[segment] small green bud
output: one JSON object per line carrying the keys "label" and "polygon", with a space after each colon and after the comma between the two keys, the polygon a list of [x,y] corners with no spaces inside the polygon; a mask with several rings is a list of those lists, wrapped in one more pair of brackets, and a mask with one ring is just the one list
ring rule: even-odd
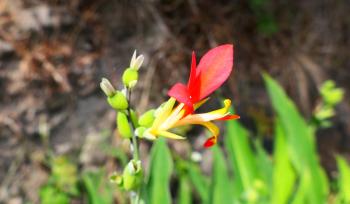
{"label": "small green bud", "polygon": [[109,178],[111,183],[115,183],[116,184],[120,187],[123,187],[123,177],[116,172],[114,172]]}
{"label": "small green bud", "polygon": [[140,117],[138,121],[140,126],[149,127],[151,127],[155,118],[154,113],[155,115],[155,111],[156,110],[152,109],[146,112],[142,115]]}
{"label": "small green bud", "polygon": [[327,105],[334,106],[338,104],[343,98],[344,94],[344,90],[340,88],[337,88],[335,83],[333,82],[335,81],[328,80],[327,81],[323,83],[320,89],[320,92],[323,99]]}
{"label": "small green bud", "polygon": [[315,114],[315,117],[319,120],[326,120],[334,116],[335,114],[335,112],[333,108],[331,107],[323,107],[325,106],[321,107]]}
{"label": "small green bud", "polygon": [[131,119],[133,124],[135,128],[139,127],[138,118],[137,114],[136,113],[132,108],[130,111],[130,113]]}
{"label": "small green bud", "polygon": [[117,119],[117,124],[118,130],[120,134],[123,138],[130,138],[132,137],[131,130],[126,114],[122,112],[118,112]]}
{"label": "small green bud", "polygon": [[125,96],[122,92],[118,91],[115,94],[107,98],[108,103],[115,109],[118,110],[124,110],[128,108],[128,102]]}
{"label": "small green bud", "polygon": [[124,72],[122,78],[122,80],[125,86],[129,88],[133,88],[136,84],[138,79],[138,73],[137,69],[131,68],[127,68]]}
{"label": "small green bud", "polygon": [[139,187],[141,183],[143,178],[143,174],[140,160],[136,161],[135,160],[131,160],[127,165],[124,170],[123,173],[123,186],[125,190],[133,190]]}
{"label": "small green bud", "polygon": [[141,138],[143,137],[143,135],[147,128],[145,127],[139,126],[141,127],[136,128],[135,132],[135,136],[136,135]]}
{"label": "small green bud", "polygon": [[109,81],[108,79],[104,78],[102,78],[102,81],[100,83],[100,87],[107,97],[110,97],[114,95],[115,91],[114,87],[113,86]]}

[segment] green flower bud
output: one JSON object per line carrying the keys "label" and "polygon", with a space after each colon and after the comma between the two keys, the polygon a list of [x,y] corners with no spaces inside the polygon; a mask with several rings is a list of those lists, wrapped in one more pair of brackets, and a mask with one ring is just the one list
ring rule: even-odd
{"label": "green flower bud", "polygon": [[135,136],[136,135],[141,138],[143,137],[143,135],[147,128],[145,127],[139,126],[141,127],[136,128],[135,132]]}
{"label": "green flower bud", "polygon": [[140,117],[138,121],[140,126],[149,127],[151,127],[155,118],[154,113],[155,115],[155,111],[156,110],[152,109],[146,112],[142,115]]}
{"label": "green flower bud", "polygon": [[316,111],[315,116],[318,120],[325,120],[330,118],[334,116],[335,114],[335,112],[333,108],[331,107],[321,107],[320,109]]}
{"label": "green flower bud", "polygon": [[133,88],[136,84],[138,79],[138,73],[137,69],[131,68],[127,68],[124,72],[122,78],[122,80],[125,86],[129,88]]}
{"label": "green flower bud", "polygon": [[327,81],[323,83],[320,89],[320,93],[321,93],[323,99],[327,105],[334,106],[338,104],[343,98],[344,94],[344,90],[340,88],[337,88],[335,83],[333,82],[335,81],[328,80]]}
{"label": "green flower bud", "polygon": [[115,109],[118,110],[124,110],[128,108],[128,102],[125,96],[122,92],[118,91],[115,94],[107,98],[108,103]]}
{"label": "green flower bud", "polygon": [[139,127],[138,118],[137,114],[136,113],[132,108],[130,111],[130,113],[131,119],[133,124],[135,128]]}
{"label": "green flower bud", "polygon": [[111,183],[115,183],[116,184],[120,187],[123,187],[123,177],[116,172],[114,172],[109,178]]}
{"label": "green flower bud", "polygon": [[141,164],[141,162],[140,160],[136,161],[135,160],[131,160],[127,165],[124,170],[123,173],[123,186],[125,190],[133,190],[139,187],[142,182],[143,176]]}
{"label": "green flower bud", "polygon": [[103,77],[100,83],[100,87],[104,93],[105,93],[107,97],[110,97],[114,95],[115,94],[115,90],[113,86],[109,81],[108,79],[104,78]]}
{"label": "green flower bud", "polygon": [[118,130],[120,134],[123,138],[131,138],[132,136],[131,130],[126,114],[122,112],[118,112],[117,119],[117,124]]}

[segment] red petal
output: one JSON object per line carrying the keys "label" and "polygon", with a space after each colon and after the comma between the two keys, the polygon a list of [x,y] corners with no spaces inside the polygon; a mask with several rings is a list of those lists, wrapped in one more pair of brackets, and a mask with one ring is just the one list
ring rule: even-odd
{"label": "red petal", "polygon": [[190,96],[187,88],[186,85],[180,83],[176,83],[168,92],[168,94],[170,97],[174,97],[178,102],[183,103],[187,106],[191,107],[192,106],[193,108],[193,105],[190,99]]}
{"label": "red petal", "polygon": [[208,138],[204,144],[202,145],[206,148],[207,148],[211,147],[216,144],[217,140],[216,136],[211,136],[213,137]]}
{"label": "red petal", "polygon": [[188,88],[189,88],[194,85],[196,77],[196,59],[194,51],[192,53],[192,57],[191,66],[190,75],[188,83]]}
{"label": "red petal", "polygon": [[195,103],[199,101],[199,95],[200,83],[198,75],[197,77],[196,68],[196,59],[195,54],[196,53],[192,52],[192,59],[191,66],[190,75],[188,83],[188,87],[189,95],[191,96],[190,100],[191,98],[192,103]]}
{"label": "red petal", "polygon": [[225,44],[227,45],[222,45],[212,49],[205,54],[201,59],[197,68],[197,72],[200,82],[200,95],[199,99],[202,99],[206,97],[222,85],[226,81],[230,74],[232,70],[233,62],[233,44]]}
{"label": "red petal", "polygon": [[226,116],[225,116],[221,118],[217,119],[220,120],[233,120],[238,119],[241,117],[238,115],[228,115]]}

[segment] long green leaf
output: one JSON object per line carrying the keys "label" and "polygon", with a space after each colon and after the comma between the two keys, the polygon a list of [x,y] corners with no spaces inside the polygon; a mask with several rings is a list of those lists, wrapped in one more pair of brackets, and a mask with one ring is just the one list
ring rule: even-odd
{"label": "long green leaf", "polygon": [[190,162],[189,161],[187,166],[189,178],[195,190],[198,194],[200,199],[201,199],[201,203],[207,203],[209,198],[209,182],[206,176],[202,174],[200,169],[198,165],[194,163]]}
{"label": "long green leaf", "polygon": [[233,199],[231,187],[232,186],[231,181],[229,177],[228,171],[224,155],[223,154],[218,146],[214,146],[216,147],[213,147],[213,168],[212,172],[211,191],[211,203],[229,204],[233,203]]}
{"label": "long green leaf", "polygon": [[274,109],[281,123],[281,126],[286,135],[288,147],[288,152],[292,162],[298,172],[301,176],[302,183],[307,186],[304,189],[308,191],[305,194],[308,203],[319,203],[321,204],[326,202],[326,197],[328,193],[328,185],[318,161],[317,154],[312,133],[310,129],[305,121],[298,111],[296,107],[276,81],[267,75],[263,75],[269,95]]}
{"label": "long green leaf", "polygon": [[192,202],[192,192],[190,183],[187,175],[183,174],[184,175],[180,175],[179,182],[180,182],[179,187],[179,195],[178,199],[179,199],[177,203],[182,204],[191,204]]}
{"label": "long green leaf", "polygon": [[236,121],[227,121],[227,133],[224,139],[228,157],[231,163],[233,172],[234,180],[234,187],[233,191],[235,195],[241,195],[252,188],[255,180],[258,178],[257,167],[254,153],[251,147],[248,136],[248,132]]}
{"label": "long green leaf", "polygon": [[107,181],[106,177],[102,170],[97,172],[85,172],[82,177],[84,185],[88,195],[88,203],[91,204],[112,204],[113,202],[113,191],[110,185]]}
{"label": "long green leaf", "polygon": [[287,147],[286,138],[280,123],[276,121],[274,144],[274,165],[273,176],[272,199],[272,203],[275,204],[287,203],[287,202],[292,194],[294,185],[295,185],[296,176],[292,166],[288,155],[288,151]]}
{"label": "long green leaf", "polygon": [[341,157],[342,156],[337,156],[337,164],[339,173],[338,184],[339,192],[337,200],[337,203],[350,203],[350,186],[349,188],[350,182],[350,165],[346,162],[345,158]]}
{"label": "long green leaf", "polygon": [[153,145],[151,152],[151,157],[149,173],[147,184],[148,199],[150,204],[171,204],[171,197],[169,185],[170,185],[170,179],[173,169],[173,162],[170,151],[166,143],[165,139],[159,138]]}

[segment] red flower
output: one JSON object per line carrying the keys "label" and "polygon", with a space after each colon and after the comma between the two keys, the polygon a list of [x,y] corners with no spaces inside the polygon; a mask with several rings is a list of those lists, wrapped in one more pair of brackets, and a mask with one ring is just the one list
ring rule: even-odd
{"label": "red flower", "polygon": [[192,53],[192,59],[190,75],[187,85],[180,83],[175,84],[169,91],[168,95],[175,98],[178,102],[186,104],[186,109],[188,113],[192,113],[194,109],[194,105],[202,100],[208,96],[222,85],[226,81],[230,74],[232,70],[233,64],[233,55],[234,53],[232,44],[225,44],[212,49],[205,54],[201,59],[197,68],[195,53]]}

